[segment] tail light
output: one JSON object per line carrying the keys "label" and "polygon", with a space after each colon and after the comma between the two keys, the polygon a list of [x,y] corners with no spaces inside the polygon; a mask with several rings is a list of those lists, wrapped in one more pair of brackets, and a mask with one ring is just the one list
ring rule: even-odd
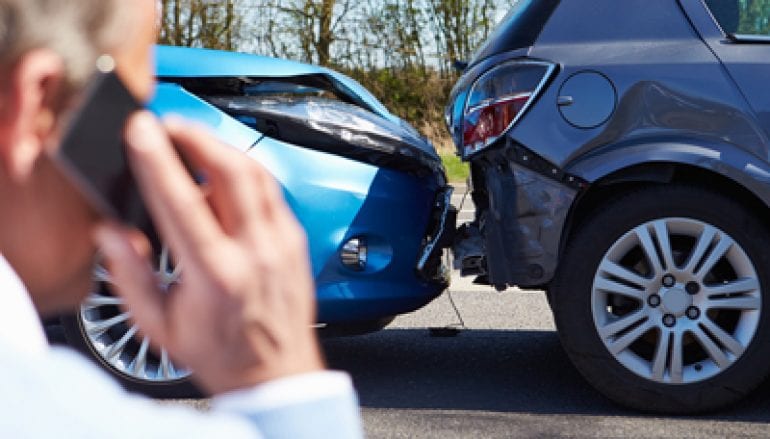
{"label": "tail light", "polygon": [[463,155],[467,157],[489,146],[502,136],[521,118],[537,97],[555,69],[555,65],[546,62],[526,60],[517,60],[502,64],[491,69],[478,78],[469,92],[464,112],[462,129]]}

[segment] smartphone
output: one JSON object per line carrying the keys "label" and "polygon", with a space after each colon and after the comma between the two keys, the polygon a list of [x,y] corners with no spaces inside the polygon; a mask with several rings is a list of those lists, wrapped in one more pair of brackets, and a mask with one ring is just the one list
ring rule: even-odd
{"label": "smartphone", "polygon": [[68,179],[98,213],[146,231],[151,230],[152,222],[138,187],[129,166],[124,138],[125,125],[129,116],[143,107],[127,89],[113,69],[96,70],[75,111],[69,119],[61,144],[53,157]]}

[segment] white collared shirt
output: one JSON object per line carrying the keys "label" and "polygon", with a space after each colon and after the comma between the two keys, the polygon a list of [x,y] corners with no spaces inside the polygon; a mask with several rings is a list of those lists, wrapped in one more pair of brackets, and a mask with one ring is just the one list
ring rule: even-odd
{"label": "white collared shirt", "polygon": [[184,407],[160,405],[151,400],[127,393],[110,377],[87,359],[69,349],[49,346],[37,315],[26,289],[6,260],[0,254],[0,438],[110,438],[114,437],[147,438],[193,437],[250,438],[266,435],[286,437],[361,437],[361,430],[357,404],[349,375],[339,372],[320,372],[277,380],[251,389],[246,389],[215,397],[210,412],[203,413]]}
{"label": "white collared shirt", "polygon": [[15,350],[35,355],[43,355],[48,349],[48,343],[31,300],[23,284],[4,257],[0,256],[0,343],[4,343]]}

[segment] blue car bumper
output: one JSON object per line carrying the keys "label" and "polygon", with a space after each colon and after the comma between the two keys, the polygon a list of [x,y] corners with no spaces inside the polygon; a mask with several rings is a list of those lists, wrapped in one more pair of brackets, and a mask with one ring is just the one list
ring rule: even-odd
{"label": "blue car bumper", "polygon": [[[421,177],[377,167],[342,157],[302,148],[266,138],[247,153],[270,169],[285,189],[287,200],[307,232],[313,269],[317,286],[318,322],[333,323],[378,319],[414,310],[426,304],[446,289],[446,282],[439,276],[424,276],[418,273],[417,267],[434,212],[434,200],[441,189],[431,176]],[[352,238],[363,238],[368,246],[368,262],[364,271],[354,271],[342,264],[340,254],[343,244]]]}
{"label": "blue car bumper", "polygon": [[[307,232],[313,271],[317,285],[318,321],[324,323],[348,323],[386,318],[414,310],[426,304],[441,293],[448,286],[440,262],[441,246],[435,246],[441,235],[436,226],[447,213],[437,201],[446,190],[443,180],[434,174],[419,175],[380,167],[334,154],[292,145],[266,136],[236,120],[175,84],[159,84],[152,108],[159,115],[177,114],[207,124],[222,139],[264,165],[282,185],[288,202]],[[352,238],[361,238],[368,244],[367,266],[360,272],[342,265],[340,252],[344,244]]]}

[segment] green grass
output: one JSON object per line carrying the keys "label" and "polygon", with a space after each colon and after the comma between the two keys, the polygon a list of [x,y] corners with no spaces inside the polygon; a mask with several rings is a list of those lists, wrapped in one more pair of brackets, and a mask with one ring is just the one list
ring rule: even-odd
{"label": "green grass", "polygon": [[457,183],[465,182],[469,174],[469,168],[468,164],[461,161],[461,159],[452,153],[441,153],[440,156],[447,172],[447,176],[450,182]]}

